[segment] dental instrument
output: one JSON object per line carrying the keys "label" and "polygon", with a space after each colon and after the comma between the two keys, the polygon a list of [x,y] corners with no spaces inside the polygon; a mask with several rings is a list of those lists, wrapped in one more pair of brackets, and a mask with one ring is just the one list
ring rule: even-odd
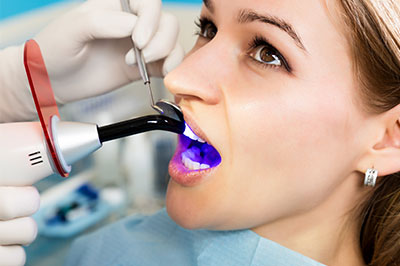
{"label": "dental instrument", "polygon": [[[131,40],[137,63],[140,74],[145,86],[147,86],[149,90],[151,103],[150,103],[151,107],[159,113],[163,115],[170,116],[177,116],[177,118],[181,118],[182,114],[181,109],[175,104],[166,100],[161,100],[156,103],[155,104],[154,99],[150,79],[147,70],[146,64],[141,50],[137,48],[132,38]],[[132,13],[129,4],[129,0],[120,0],[121,6],[123,11],[128,13]]]}
{"label": "dental instrument", "polygon": [[54,173],[67,177],[71,170],[71,164],[89,155],[100,148],[104,142],[148,131],[159,130],[182,134],[186,128],[182,113],[179,108],[164,101],[158,102],[163,111],[163,115],[150,115],[100,127],[95,124],[60,121],[58,110],[46,68],[38,45],[33,39],[25,43],[24,58],[24,64],[40,122],[25,122],[0,124],[0,145],[2,149],[0,153],[1,185],[29,185],[41,179]]}

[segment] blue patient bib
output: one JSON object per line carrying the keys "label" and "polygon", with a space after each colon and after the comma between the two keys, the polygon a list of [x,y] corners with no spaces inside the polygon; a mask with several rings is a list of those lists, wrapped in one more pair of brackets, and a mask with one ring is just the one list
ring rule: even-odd
{"label": "blue patient bib", "polygon": [[206,266],[239,265],[290,266],[322,266],[324,265],[269,240],[259,236],[251,230],[229,231],[187,230],[181,227],[171,220],[165,209],[150,217],[134,215],[86,236],[80,238],[72,245],[66,265],[77,266],[75,265],[94,266],[141,265],[145,266],[162,265],[193,265]]}

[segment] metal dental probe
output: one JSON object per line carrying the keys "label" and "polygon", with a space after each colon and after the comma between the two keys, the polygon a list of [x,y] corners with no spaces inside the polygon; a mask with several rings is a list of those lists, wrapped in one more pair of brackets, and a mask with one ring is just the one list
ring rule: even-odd
{"label": "metal dental probe", "polygon": [[[141,76],[145,86],[146,85],[147,85],[149,89],[151,101],[151,107],[155,110],[161,114],[164,114],[164,111],[159,106],[155,105],[154,100],[153,94],[151,86],[149,77],[147,71],[145,61],[142,54],[141,50],[138,49],[134,42],[132,38],[130,38],[131,40],[136,59],[139,71]],[[122,9],[124,12],[131,13],[131,10],[129,5],[128,0],[123,0],[119,1],[121,2]]]}
{"label": "metal dental probe", "polygon": [[[154,99],[150,83],[150,79],[148,75],[144,58],[142,52],[137,48],[131,37],[131,39],[133,48],[137,62],[140,74],[144,82],[144,84],[148,86],[150,94],[151,102],[151,107],[159,113],[166,116],[183,122],[184,120],[182,112],[179,106],[169,101],[165,100],[160,100],[156,103],[154,103]],[[123,11],[126,12],[131,13],[131,11],[128,0],[120,0]]]}

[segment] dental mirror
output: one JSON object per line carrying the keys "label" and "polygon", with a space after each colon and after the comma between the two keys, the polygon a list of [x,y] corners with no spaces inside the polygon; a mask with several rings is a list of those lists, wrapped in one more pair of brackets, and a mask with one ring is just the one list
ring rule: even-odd
{"label": "dental mirror", "polygon": [[157,107],[163,111],[159,113],[173,119],[180,121],[184,121],[184,118],[181,110],[180,107],[173,103],[163,99],[160,99],[156,104]]}

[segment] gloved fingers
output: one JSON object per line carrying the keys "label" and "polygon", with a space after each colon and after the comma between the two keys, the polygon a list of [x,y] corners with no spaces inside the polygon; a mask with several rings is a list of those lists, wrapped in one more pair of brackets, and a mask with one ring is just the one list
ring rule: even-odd
{"label": "gloved fingers", "polygon": [[177,43],[174,49],[168,56],[164,61],[163,67],[162,68],[162,72],[163,76],[165,76],[174,69],[181,63],[184,58],[185,54],[183,47],[178,43]]}
{"label": "gloved fingers", "polygon": [[[175,48],[178,36],[179,30],[179,25],[176,17],[172,15],[167,13],[163,13],[160,22],[160,26],[155,36],[151,39],[149,43],[142,51],[145,61],[149,63],[164,58]],[[126,55],[125,60],[128,65],[132,65],[136,63],[136,56],[132,48]]]}
{"label": "gloved fingers", "polygon": [[36,188],[32,186],[26,187],[0,187],[0,220],[8,220],[20,217],[30,216],[38,210],[40,205],[40,196]]}
{"label": "gloved fingers", "polygon": [[0,266],[20,266],[25,265],[26,259],[26,254],[24,248],[18,245],[14,245],[12,246],[0,246]]}
{"label": "gloved fingers", "polygon": [[[124,31],[124,36],[119,35],[119,38],[128,36],[132,35],[138,48],[141,49],[146,45],[156,32],[159,24],[161,13],[161,0],[126,0],[130,6],[132,14],[123,11],[120,0],[91,0],[82,5],[81,9],[84,13],[80,16],[87,17],[92,28],[99,24],[102,24],[99,28],[103,36],[95,35],[99,38],[118,38],[116,35],[106,35],[106,32],[102,33],[101,27],[105,26],[112,31],[118,29],[120,27],[119,31]],[[133,25],[130,23],[125,23],[125,27],[122,29],[122,18],[117,21],[106,15],[113,12],[127,14],[137,18],[137,22]],[[124,30],[127,28],[131,29],[128,35]],[[103,25],[108,23],[111,22],[115,25]]]}
{"label": "gloved fingers", "polygon": [[166,57],[175,47],[177,42],[179,31],[179,24],[177,18],[171,14],[167,13],[163,13],[163,14],[160,20],[160,25],[156,33],[149,43],[143,50],[143,55],[147,63],[148,62],[152,62]]}
{"label": "gloved fingers", "polygon": [[19,218],[11,220],[5,221],[0,221],[0,245],[27,245],[33,242],[37,235],[37,225],[34,219],[30,217],[22,217],[24,218]]}
{"label": "gloved fingers", "polygon": [[131,66],[137,63],[136,57],[134,52],[133,48],[128,51],[128,52],[125,56],[125,61],[127,65]]}
{"label": "gloved fingers", "polygon": [[88,41],[96,39],[114,39],[125,38],[131,36],[134,27],[137,21],[137,16],[125,12],[108,10],[95,10],[83,15],[81,23],[76,23],[76,25],[83,28],[77,30],[77,32],[83,32],[83,34],[77,34],[80,35],[82,39],[80,41],[85,44]]}
{"label": "gloved fingers", "polygon": [[157,31],[160,24],[161,10],[162,5],[161,0],[129,0],[132,12],[138,16],[137,22],[134,28],[132,36],[135,43],[139,49],[143,49],[148,43],[152,38]]}
{"label": "gloved fingers", "polygon": [[148,71],[150,74],[150,76],[159,77],[164,77],[171,71],[181,63],[184,57],[184,51],[180,44],[178,43],[177,43],[174,50],[169,54],[167,58],[159,60],[147,65]]}

